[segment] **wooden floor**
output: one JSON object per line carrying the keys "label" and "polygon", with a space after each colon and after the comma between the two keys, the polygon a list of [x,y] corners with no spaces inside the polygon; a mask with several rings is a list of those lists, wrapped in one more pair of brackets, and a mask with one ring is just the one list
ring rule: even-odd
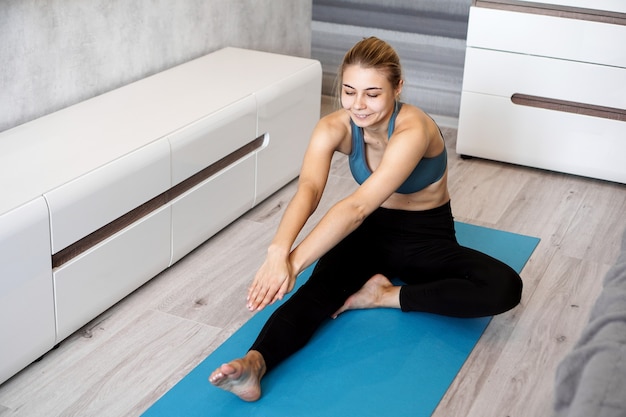
{"label": "wooden floor", "polygon": [[[521,305],[509,312],[494,318],[434,414],[439,417],[551,416],[555,367],[576,341],[600,290],[603,277],[617,257],[620,239],[626,224],[626,187],[622,185],[476,159],[462,161],[455,152],[456,130],[444,127],[449,155],[449,179],[453,209],[457,220],[542,238],[541,242],[522,273],[525,286]],[[294,181],[215,236],[171,268],[161,274],[67,339],[57,348],[0,386],[0,416],[138,416],[252,316],[245,308],[245,290],[263,256],[285,206],[295,189]],[[320,210],[324,210],[339,198],[355,188],[344,158],[336,158]]]}

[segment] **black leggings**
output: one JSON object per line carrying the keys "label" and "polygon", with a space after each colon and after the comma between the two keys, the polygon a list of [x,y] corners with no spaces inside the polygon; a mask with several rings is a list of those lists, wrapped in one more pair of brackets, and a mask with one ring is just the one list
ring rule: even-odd
{"label": "black leggings", "polygon": [[319,326],[341,307],[347,298],[358,290],[375,274],[380,273],[391,279],[396,278],[404,282],[400,292],[400,304],[402,311],[419,311],[457,317],[480,317],[502,313],[516,306],[521,298],[522,282],[518,274],[507,265],[485,254],[459,245],[456,240],[450,203],[425,211],[405,211],[380,208],[370,215],[361,226],[337,245],[319,260],[308,281],[270,317],[251,348],[261,353],[269,370],[305,345]]}

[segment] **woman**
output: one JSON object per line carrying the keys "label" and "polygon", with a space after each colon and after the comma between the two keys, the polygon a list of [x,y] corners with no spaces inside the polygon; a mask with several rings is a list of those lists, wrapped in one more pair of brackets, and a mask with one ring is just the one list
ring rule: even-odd
{"label": "woman", "polygon": [[[499,314],[512,308],[520,302],[522,286],[520,277],[508,266],[482,253],[459,246],[456,240],[447,184],[447,166],[444,140],[436,123],[419,108],[398,102],[403,84],[399,59],[392,47],[377,38],[371,37],[357,43],[345,56],[339,72],[342,108],[321,119],[314,130],[305,155],[296,193],[286,209],[263,264],[257,273],[248,292],[247,304],[250,310],[260,310],[280,299],[293,289],[297,275],[319,258],[310,279],[271,316],[247,355],[217,368],[209,378],[211,383],[248,401],[257,400],[261,394],[261,378],[288,356],[304,346],[322,322],[347,310],[384,307],[462,317],[475,317]],[[292,250],[296,237],[318,205],[328,177],[332,156],[336,151],[349,155],[350,169],[360,186],[350,195],[333,206],[307,236]],[[393,285],[388,278],[402,279],[405,285]]]}

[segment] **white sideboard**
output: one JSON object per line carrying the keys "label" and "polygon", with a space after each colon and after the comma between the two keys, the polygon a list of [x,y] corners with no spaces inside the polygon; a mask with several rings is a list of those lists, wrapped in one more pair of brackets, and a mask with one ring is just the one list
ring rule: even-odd
{"label": "white sideboard", "polygon": [[0,133],[0,335],[0,384],[135,289],[182,258],[201,243],[298,175],[307,142],[320,113],[321,65],[314,60],[235,48],[226,48],[17,127]]}
{"label": "white sideboard", "polygon": [[626,183],[626,41],[626,2],[611,0],[565,0],[540,2],[516,0],[474,1],[470,11],[465,67],[458,129],[457,152],[462,155],[479,157],[617,182]]}

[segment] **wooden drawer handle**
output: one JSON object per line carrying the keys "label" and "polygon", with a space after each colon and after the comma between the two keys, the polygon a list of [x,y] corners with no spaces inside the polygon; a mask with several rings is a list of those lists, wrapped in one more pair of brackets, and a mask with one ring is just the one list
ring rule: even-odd
{"label": "wooden drawer handle", "polygon": [[254,140],[197,173],[147,202],[125,214],[69,246],[52,255],[52,267],[57,268],[77,256],[145,216],[163,206],[182,194],[238,160],[260,148],[264,144],[265,135],[261,135]]}
{"label": "wooden drawer handle", "polygon": [[578,114],[621,121],[626,121],[626,109],[613,108],[563,100],[549,98],[515,93],[511,96],[511,100],[514,104],[519,105],[546,109]]}

